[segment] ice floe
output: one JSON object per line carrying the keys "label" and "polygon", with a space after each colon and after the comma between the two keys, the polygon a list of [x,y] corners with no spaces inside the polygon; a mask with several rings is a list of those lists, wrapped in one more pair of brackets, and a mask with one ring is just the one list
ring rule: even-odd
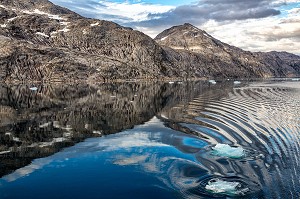
{"label": "ice floe", "polygon": [[240,188],[242,187],[240,182],[234,182],[226,181],[219,179],[214,179],[210,181],[209,181],[207,185],[204,187],[208,190],[213,192],[214,193],[219,193],[231,195],[240,195],[245,193],[250,190],[247,188]]}
{"label": "ice floe", "polygon": [[227,144],[221,144],[219,142],[216,146],[212,147],[212,155],[224,157],[235,158],[243,158],[245,155],[245,150],[241,147],[232,147]]}

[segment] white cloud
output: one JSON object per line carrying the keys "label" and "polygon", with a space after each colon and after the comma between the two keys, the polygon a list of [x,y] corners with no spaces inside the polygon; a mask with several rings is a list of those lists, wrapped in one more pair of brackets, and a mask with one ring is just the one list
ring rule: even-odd
{"label": "white cloud", "polygon": [[241,48],[245,50],[256,51],[270,51],[274,50],[279,51],[286,51],[297,54],[300,54],[300,15],[297,9],[294,9],[289,12],[288,16],[284,18],[274,17],[270,17],[262,19],[250,19],[242,21],[236,21],[228,23],[222,22],[217,22],[213,20],[210,20],[206,23],[200,26],[203,29],[218,39],[224,42]]}
{"label": "white cloud", "polygon": [[169,6],[156,4],[152,4],[140,3],[141,2],[135,3],[129,3],[125,1],[125,2],[120,3],[105,1],[100,1],[99,3],[105,6],[103,7],[96,7],[99,12],[99,13],[108,15],[121,16],[124,18],[132,19],[132,21],[141,21],[148,20],[149,18],[148,14],[155,14],[164,13],[176,7],[172,6]]}
{"label": "white cloud", "polygon": [[[51,0],[54,2],[78,12],[84,16],[113,21],[122,25],[129,26],[143,32],[153,38],[163,30],[172,26],[182,24],[187,22],[197,26],[206,31],[216,38],[224,42],[241,48],[245,50],[256,51],[288,51],[296,54],[300,54],[300,34],[299,36],[300,28],[300,8],[295,8],[294,2],[298,4],[299,0],[245,1],[237,1],[238,5],[233,4],[233,1],[228,1],[214,0],[219,4],[216,7],[213,2],[210,2],[210,7],[201,7],[200,2],[208,2],[204,0],[198,1],[198,4],[189,4],[177,7],[170,5],[148,4],[143,1],[138,0],[118,2],[114,2],[111,0],[106,1],[84,0],[73,1]],[[232,12],[223,12],[224,6]],[[252,6],[258,9],[257,12],[253,12]],[[233,10],[236,15],[232,16]],[[279,14],[274,13],[276,10]]]}

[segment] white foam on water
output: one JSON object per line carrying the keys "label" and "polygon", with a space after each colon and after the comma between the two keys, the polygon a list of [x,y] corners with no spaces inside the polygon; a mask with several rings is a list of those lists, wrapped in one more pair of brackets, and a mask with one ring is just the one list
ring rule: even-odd
{"label": "white foam on water", "polygon": [[219,193],[231,195],[238,195],[243,194],[250,190],[247,188],[242,188],[241,190],[241,183],[239,182],[234,182],[226,181],[219,179],[216,179],[209,181],[205,188],[206,189],[215,193]]}
{"label": "white foam on water", "polygon": [[234,81],[234,84],[241,84],[241,82],[239,81]]}
{"label": "white foam on water", "polygon": [[245,152],[243,148],[241,147],[232,147],[227,144],[217,144],[216,146],[212,147],[213,152],[212,153],[213,155],[225,157],[234,158],[241,158],[245,156]]}

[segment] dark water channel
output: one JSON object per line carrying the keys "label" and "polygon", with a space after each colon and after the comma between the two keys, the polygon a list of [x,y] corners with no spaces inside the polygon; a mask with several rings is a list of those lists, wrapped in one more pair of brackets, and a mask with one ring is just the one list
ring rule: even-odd
{"label": "dark water channel", "polygon": [[300,193],[300,81],[290,80],[272,80],[268,81],[242,82],[225,81],[221,82],[181,82],[159,83],[124,83],[93,85],[10,85],[0,84],[0,198],[28,198],[33,199],[74,198],[152,198],[246,198],[250,199],[271,198],[300,199]]}

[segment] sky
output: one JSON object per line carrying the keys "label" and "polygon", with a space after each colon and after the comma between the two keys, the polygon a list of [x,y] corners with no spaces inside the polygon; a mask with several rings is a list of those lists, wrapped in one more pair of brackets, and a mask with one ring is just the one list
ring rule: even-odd
{"label": "sky", "polygon": [[300,0],[197,0],[167,0],[163,1],[155,0],[102,0],[50,0],[56,4],[68,8],[86,17],[99,19],[113,21],[121,25],[141,31],[153,38],[162,31],[175,25],[190,23],[199,28],[204,30],[216,38],[226,43],[251,51],[286,51],[300,55]]}

